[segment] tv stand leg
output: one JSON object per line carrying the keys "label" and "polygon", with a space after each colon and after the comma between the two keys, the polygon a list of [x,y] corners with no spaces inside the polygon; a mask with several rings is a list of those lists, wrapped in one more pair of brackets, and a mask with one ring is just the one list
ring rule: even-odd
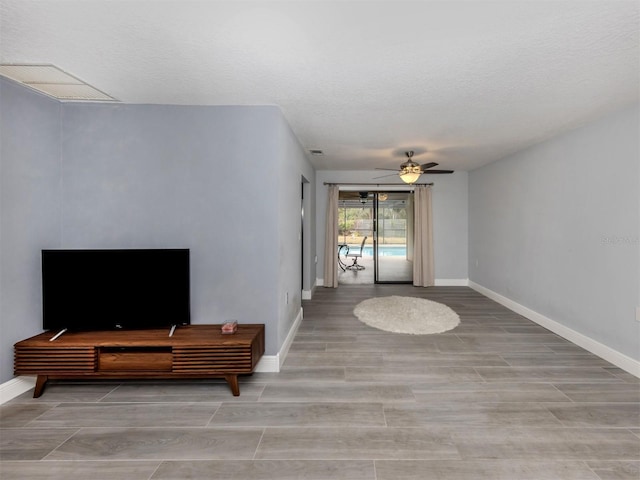
{"label": "tv stand leg", "polygon": [[225,379],[229,385],[233,395],[235,396],[239,396],[240,394],[239,388],[238,379],[237,375],[233,375],[229,374],[230,375],[225,375]]}
{"label": "tv stand leg", "polygon": [[34,391],[33,398],[37,398],[41,396],[48,378],[48,376],[44,375],[38,375],[36,381],[36,383]]}

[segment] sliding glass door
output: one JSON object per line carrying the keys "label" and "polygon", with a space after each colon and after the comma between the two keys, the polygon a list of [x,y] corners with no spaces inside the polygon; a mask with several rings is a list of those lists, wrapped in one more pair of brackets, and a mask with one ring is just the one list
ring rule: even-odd
{"label": "sliding glass door", "polygon": [[338,282],[342,284],[404,283],[413,283],[413,193],[404,191],[372,192],[340,191],[338,213],[339,222],[338,247]]}
{"label": "sliding glass door", "polygon": [[411,283],[413,278],[413,194],[409,192],[377,192],[374,198],[374,243],[373,247],[374,271],[374,283]]}

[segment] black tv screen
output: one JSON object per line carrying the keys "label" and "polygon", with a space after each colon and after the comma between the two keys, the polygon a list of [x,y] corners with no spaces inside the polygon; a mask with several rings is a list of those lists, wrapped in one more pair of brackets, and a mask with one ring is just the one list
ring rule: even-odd
{"label": "black tv screen", "polygon": [[42,250],[43,329],[48,330],[100,330],[157,328],[190,324],[190,270],[188,249],[125,249],[121,250]]}

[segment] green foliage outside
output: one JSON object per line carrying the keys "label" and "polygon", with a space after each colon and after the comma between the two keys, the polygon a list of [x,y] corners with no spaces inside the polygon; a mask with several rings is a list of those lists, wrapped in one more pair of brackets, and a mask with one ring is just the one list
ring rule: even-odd
{"label": "green foliage outside", "polygon": [[[366,243],[371,244],[373,240],[372,217],[372,209],[365,207],[339,207],[338,212],[339,216],[338,220],[339,238],[340,243],[357,244],[365,236],[369,237]],[[407,208],[381,208],[379,211],[379,223],[380,235],[385,239],[378,237],[383,243],[398,244],[402,244],[406,243],[406,224]]]}

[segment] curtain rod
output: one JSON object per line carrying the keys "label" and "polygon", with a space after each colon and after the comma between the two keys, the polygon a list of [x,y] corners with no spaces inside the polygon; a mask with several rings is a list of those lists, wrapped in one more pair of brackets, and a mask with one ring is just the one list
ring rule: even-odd
{"label": "curtain rod", "polygon": [[354,186],[386,186],[407,187],[411,187],[420,185],[423,186],[433,186],[434,184],[433,182],[429,183],[416,183],[410,184],[388,183],[356,183],[352,182],[344,183],[324,182],[324,185],[336,185],[341,186],[339,185],[349,186],[353,185]]}

